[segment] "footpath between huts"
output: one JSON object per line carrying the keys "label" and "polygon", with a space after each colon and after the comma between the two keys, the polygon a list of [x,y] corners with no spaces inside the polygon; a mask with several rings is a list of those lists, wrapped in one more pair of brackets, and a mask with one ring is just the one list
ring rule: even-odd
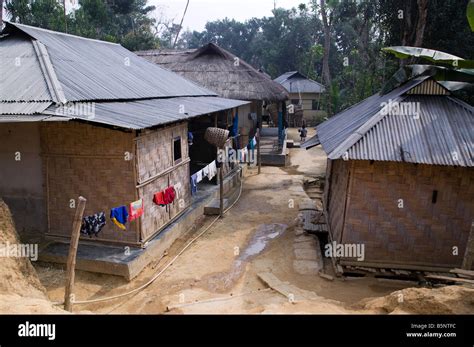
{"label": "footpath between huts", "polygon": [[[459,286],[451,286],[437,289],[411,288],[409,284],[382,282],[370,277],[347,281],[337,280],[329,281],[318,276],[313,267],[317,244],[310,240],[311,236],[303,235],[298,220],[298,202],[308,198],[303,188],[304,177],[324,174],[326,161],[323,152],[317,148],[311,154],[307,151],[296,148],[290,151],[291,164],[288,168],[265,167],[259,176],[251,169],[245,179],[241,197],[232,209],[207,232],[195,242],[154,282],[143,290],[133,295],[105,302],[76,306],[74,312],[111,313],[118,314],[141,313],[325,313],[473,313],[474,290]],[[129,283],[118,277],[77,271],[75,292],[77,300],[87,300],[113,296],[127,292],[144,284],[166,265],[186,244],[210,223],[212,217],[203,217],[198,223],[198,229],[177,241],[170,249],[166,257],[149,265],[135,280]],[[61,266],[35,263],[36,272],[51,301],[62,301],[64,293],[65,271]],[[57,312],[55,307],[48,305],[40,311]],[[21,312],[35,312],[31,307],[22,307]],[[290,129],[290,136],[298,137],[295,129]],[[400,293],[405,298],[400,303]]]}

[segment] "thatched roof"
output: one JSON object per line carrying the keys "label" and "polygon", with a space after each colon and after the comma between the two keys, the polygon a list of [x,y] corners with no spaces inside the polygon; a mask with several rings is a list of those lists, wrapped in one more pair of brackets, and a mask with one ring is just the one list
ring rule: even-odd
{"label": "thatched roof", "polygon": [[210,43],[198,49],[180,51],[162,50],[142,51],[134,53],[151,62],[158,64],[163,67],[173,71],[214,91],[222,97],[235,99],[246,100],[282,101],[288,99],[288,93],[282,86],[238,57],[214,44]]}

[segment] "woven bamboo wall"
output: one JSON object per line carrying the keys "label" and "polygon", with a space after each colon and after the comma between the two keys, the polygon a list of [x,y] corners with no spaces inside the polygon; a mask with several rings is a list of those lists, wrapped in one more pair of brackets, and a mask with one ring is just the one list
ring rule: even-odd
{"label": "woven bamboo wall", "polygon": [[333,239],[334,240],[339,242],[341,236],[344,220],[344,214],[346,199],[346,194],[349,175],[350,162],[341,160],[335,160],[331,162],[332,168],[331,167],[330,185],[325,185],[325,190],[329,189],[328,196],[329,204],[328,208],[329,212],[329,223]]}
{"label": "woven bamboo wall", "polygon": [[182,142],[181,140],[182,159],[188,158],[187,131],[187,126],[184,122],[179,125],[143,132],[136,142],[137,144],[137,152],[138,181],[142,182],[156,175],[173,166],[173,137],[181,136]]}
{"label": "woven bamboo wall", "polygon": [[[137,174],[139,187],[138,192],[139,196],[144,199],[144,215],[140,218],[141,226],[142,241],[146,241],[151,238],[183,210],[190,205],[191,198],[190,193],[190,177],[188,160],[189,156],[188,152],[187,135],[188,128],[186,123],[182,123],[175,126],[167,127],[146,132],[136,139],[137,153]],[[171,185],[175,186],[180,181],[182,194],[179,199],[183,199],[181,206],[178,199],[171,205],[167,207],[162,207],[154,204],[152,200],[155,193],[163,190]],[[181,143],[182,161],[173,164],[173,139],[180,135],[182,139]]]}
{"label": "woven bamboo wall", "polygon": [[[369,161],[354,161],[353,180],[349,206],[346,216],[343,243],[365,243],[365,261],[371,261],[452,267],[461,265],[466,243],[474,213],[474,170],[470,168],[458,168],[443,166],[404,164],[389,162],[376,162],[371,165]],[[438,190],[437,203],[432,202],[433,190]],[[453,255],[453,246],[458,246],[458,255]],[[399,199],[403,199],[403,208],[399,208]]]}
{"label": "woven bamboo wall", "polygon": [[70,199],[77,199],[82,194],[87,200],[84,216],[103,211],[107,218],[107,223],[97,238],[93,240],[120,242],[131,244],[138,242],[139,237],[137,222],[127,223],[127,231],[122,231],[109,220],[110,208],[126,205],[135,200],[135,190],[133,174],[133,160],[126,160],[125,152],[133,153],[133,134],[75,122],[42,123],[41,130],[41,146],[45,164],[44,171],[48,201],[49,234],[70,237],[75,209],[70,208]]}

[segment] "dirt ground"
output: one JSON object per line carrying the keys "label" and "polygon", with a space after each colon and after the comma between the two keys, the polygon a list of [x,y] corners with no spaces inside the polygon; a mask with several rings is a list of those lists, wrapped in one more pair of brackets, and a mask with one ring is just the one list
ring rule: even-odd
{"label": "dirt ground", "polygon": [[[29,259],[17,257],[2,257],[0,260],[0,313],[60,313],[62,310],[52,305],[47,296],[46,290],[40,281]],[[3,247],[7,247],[11,245],[16,245],[20,242],[16,232],[11,214],[6,204],[0,198],[0,243]]]}
{"label": "dirt ground", "polygon": [[[351,280],[336,279],[331,282],[312,273],[303,274],[295,270],[295,255],[312,258],[316,251],[310,242],[299,243],[304,236],[298,224],[298,202],[308,198],[303,188],[304,176],[317,176],[325,173],[326,159],[324,153],[319,146],[308,151],[296,148],[290,150],[291,165],[285,168],[263,167],[262,174],[257,175],[256,169],[251,169],[245,179],[241,196],[233,208],[209,230],[186,250],[157,280],[140,292],[129,296],[104,302],[76,306],[75,312],[90,313],[134,314],[183,313],[333,313],[474,313],[474,289],[460,286],[453,286],[436,289],[416,288],[414,284],[383,281],[368,277]],[[176,255],[188,241],[198,234],[199,230],[177,241],[162,260],[151,264],[130,284],[120,277],[77,271],[75,292],[77,300],[90,300],[124,293],[146,283]],[[37,263],[35,269],[51,301],[61,301],[64,294],[64,267]],[[269,288],[257,275],[263,272],[271,273],[294,289],[295,295],[289,298]],[[203,217],[200,230],[209,225],[213,218]],[[296,129],[290,129],[289,136],[299,142]],[[314,129],[309,129],[308,138],[314,134]]]}

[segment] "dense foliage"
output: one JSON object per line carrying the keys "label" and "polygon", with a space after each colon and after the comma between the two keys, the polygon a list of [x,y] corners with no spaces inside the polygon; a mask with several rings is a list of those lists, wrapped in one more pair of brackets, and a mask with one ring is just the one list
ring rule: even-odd
{"label": "dense foliage", "polygon": [[[367,1],[345,0],[300,0],[307,2],[292,9],[276,8],[271,17],[253,18],[243,22],[227,19],[209,22],[202,32],[182,32],[176,48],[197,48],[209,42],[213,42],[239,56],[274,78],[285,72],[296,70],[326,85],[328,92],[323,103],[325,109],[332,114],[380,90],[384,84],[400,66],[400,60],[381,51],[382,47],[403,45],[430,48],[450,53],[468,59],[474,59],[474,34],[471,30],[466,14],[468,0],[377,0]],[[79,8],[64,16],[63,1],[53,0],[6,0],[6,8],[12,20],[60,31],[67,31],[78,35],[117,42],[132,50],[147,49],[161,47],[172,48],[175,36],[179,31],[179,25],[172,22],[163,23],[153,16],[154,6],[148,6],[146,0],[79,0]],[[414,58],[404,60],[401,64],[417,62]]]}

